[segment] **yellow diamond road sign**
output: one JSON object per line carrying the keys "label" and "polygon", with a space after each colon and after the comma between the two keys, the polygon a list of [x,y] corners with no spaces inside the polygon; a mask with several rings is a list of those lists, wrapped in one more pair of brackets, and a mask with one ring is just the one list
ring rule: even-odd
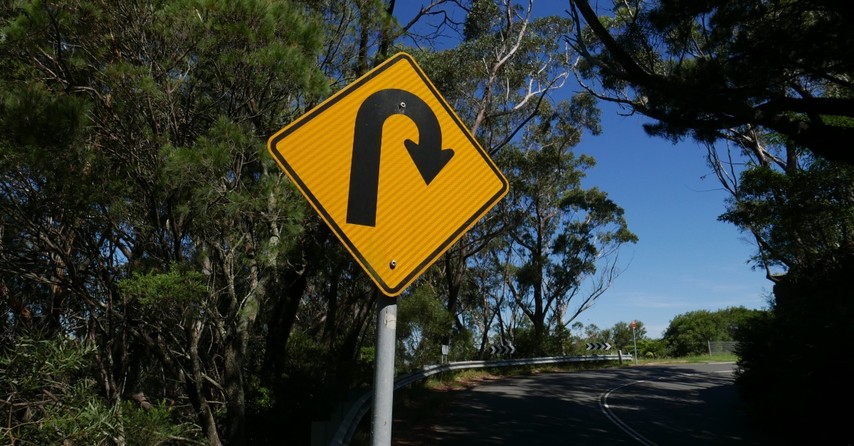
{"label": "yellow diamond road sign", "polygon": [[272,136],[268,142],[268,149],[280,166],[384,294],[397,296],[444,253],[508,192],[507,180],[411,57],[400,52]]}

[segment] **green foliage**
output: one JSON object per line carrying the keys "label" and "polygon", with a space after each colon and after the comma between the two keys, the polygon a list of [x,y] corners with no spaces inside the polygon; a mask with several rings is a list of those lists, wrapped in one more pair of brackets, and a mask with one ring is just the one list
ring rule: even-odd
{"label": "green foliage", "polygon": [[[513,333],[514,335],[513,343],[516,350],[516,357],[522,357],[556,356],[561,354],[561,347],[557,338],[552,336],[535,331],[532,324],[526,323],[516,327]],[[496,339],[495,344],[500,346],[500,340]]]}
{"label": "green foliage", "polygon": [[762,310],[752,310],[741,307],[735,307],[717,311],[699,310],[678,315],[671,320],[662,340],[666,343],[669,355],[678,357],[708,353],[708,341],[732,341],[738,330],[754,315],[762,312]]}
{"label": "green foliage", "polygon": [[611,330],[612,336],[611,342],[612,341],[613,348],[621,350],[624,352],[633,352],[635,340],[641,341],[646,335],[646,331],[643,325],[643,323],[638,321],[636,324],[636,328],[633,333],[630,323],[622,322],[617,322]]}
{"label": "green foliage", "polygon": [[[58,148],[64,146],[78,137],[86,122],[87,102],[82,98],[54,94],[44,83],[31,83],[29,84],[11,84],[6,88],[0,107],[0,130],[3,134],[2,139],[11,144],[29,147]],[[69,159],[56,149],[55,154],[60,159]],[[43,160],[49,162],[58,160]],[[52,131],[43,131],[48,128]],[[36,154],[31,152],[31,156]]]}
{"label": "green foliage", "polygon": [[464,361],[479,357],[478,343],[475,339],[474,332],[468,329],[464,329],[459,331],[455,331],[450,338],[448,361]]}
{"label": "green foliage", "polygon": [[[746,142],[742,137],[756,129],[778,133],[789,144],[827,158],[851,163],[854,158],[835,141],[849,141],[854,130],[851,124],[854,97],[849,81],[852,72],[851,53],[854,33],[848,26],[849,14],[842,3],[802,0],[760,3],[719,0],[701,2],[679,1],[612,2],[614,14],[598,20],[589,0],[573,2],[571,12],[595,25],[570,35],[570,43],[585,58],[578,71],[595,86],[597,95],[617,101],[656,121],[644,126],[648,133],[676,140],[689,135],[702,142],[713,142],[734,129],[734,135],[727,136],[740,145]],[[827,119],[838,115],[849,119]]]}
{"label": "green foliage", "polygon": [[490,0],[473,0],[470,11],[466,16],[464,27],[464,40],[469,41],[473,41],[482,38],[487,34],[490,33],[495,26],[500,26],[496,19],[500,14],[498,7],[494,1]]}
{"label": "green foliage", "polygon": [[[739,194],[729,201],[727,212],[721,218],[754,235],[761,242],[754,260],[758,266],[776,269],[772,312],[764,316],[750,319],[737,334],[740,374],[738,381],[739,388],[753,415],[761,425],[789,440],[795,438],[802,442],[817,441],[807,431],[796,428],[799,419],[814,417],[823,419],[832,427],[844,422],[833,412],[815,412],[830,406],[821,395],[847,399],[853,395],[844,375],[852,370],[841,361],[839,354],[847,349],[842,339],[851,339],[851,298],[845,290],[850,276],[854,203],[851,186],[854,182],[854,171],[850,165],[807,159],[806,165],[780,171],[764,166],[752,168],[742,173]],[[831,428],[820,433],[824,444],[843,444],[852,442],[850,434]]]}
{"label": "green foliage", "polygon": [[375,363],[376,357],[376,348],[373,344],[369,346],[363,346],[360,348],[357,356],[359,361],[367,365],[371,366]]}
{"label": "green foliage", "polygon": [[[854,373],[854,367],[848,357],[850,342],[854,337],[854,305],[850,291],[850,278],[854,272],[854,258],[849,250],[840,250],[811,265],[800,265],[792,270],[774,286],[775,303],[770,313],[760,313],[747,321],[737,335],[740,373],[736,381],[752,416],[773,434],[794,443],[848,444],[854,441],[845,412],[828,403],[829,396],[835,401],[851,401],[854,396],[854,387],[850,378]],[[817,431],[801,428],[804,419],[821,420],[823,428]]]}
{"label": "green foliage", "polygon": [[9,346],[0,357],[0,382],[8,394],[35,394],[42,390],[46,380],[50,379],[58,386],[64,389],[70,389],[79,373],[91,360],[94,353],[92,346],[88,346],[76,341],[43,339],[26,337],[18,340],[14,346]]}
{"label": "green foliage", "polygon": [[854,245],[854,167],[817,160],[805,169],[780,173],[766,167],[759,167],[745,171],[742,176],[740,195],[728,201],[728,211],[719,218],[743,229],[757,232],[764,242],[757,256],[757,264],[764,259],[773,266],[787,268],[802,264],[808,265],[827,257],[841,247]]}
{"label": "green foliage", "polygon": [[[275,307],[277,299],[265,299],[266,284],[278,290],[277,280],[299,266],[301,253],[292,254],[304,226],[305,206],[265,151],[266,138],[330,90],[317,61],[323,42],[322,17],[293,2],[264,0],[139,2],[25,0],[0,3],[0,183],[0,294],[14,296],[14,308],[3,310],[3,337],[29,326],[49,326],[49,332],[90,343],[101,358],[79,373],[95,380],[107,404],[79,403],[92,413],[112,412],[133,413],[112,402],[122,400],[125,386],[159,396],[176,405],[170,417],[196,416],[210,442],[241,441],[242,386],[244,369],[259,368],[261,361],[244,361],[246,347],[264,321],[262,299]],[[208,417],[207,400],[224,401],[232,407]],[[123,424],[114,420],[99,430],[119,429]]]}
{"label": "green foliage", "polygon": [[[512,186],[506,201],[498,206],[508,226],[506,237],[506,252],[502,267],[512,274],[511,297],[533,323],[533,337],[543,342],[556,325],[564,325],[593,304],[614,278],[616,255],[621,245],[635,242],[638,238],[629,231],[621,208],[598,189],[583,189],[580,182],[595,161],[585,155],[578,156],[569,150],[575,137],[547,126],[550,120],[538,120],[539,127],[526,133],[523,147],[507,147],[499,159]],[[595,283],[591,291],[581,291],[586,280]]]}
{"label": "green foliage", "polygon": [[[667,353],[667,346],[663,339],[652,339],[644,338],[642,339],[638,339],[637,344],[637,351],[638,359],[652,359],[665,357]],[[634,349],[630,350],[634,355]]]}
{"label": "green foliage", "polygon": [[113,445],[122,443],[137,446],[153,446],[167,444],[198,444],[198,429],[191,424],[177,423],[165,407],[157,405],[146,411],[136,405],[126,401],[113,406],[99,395],[95,381],[86,375],[96,352],[93,346],[66,339],[42,339],[25,337],[18,340],[15,346],[0,354],[0,391],[8,398],[0,404],[4,422],[0,428],[0,440],[5,444],[25,446],[70,444],[77,445]]}
{"label": "green foliage", "polygon": [[205,276],[200,273],[192,271],[180,271],[176,265],[172,265],[168,273],[152,273],[144,274],[134,273],[130,278],[120,281],[118,285],[120,291],[130,300],[135,301],[147,308],[162,306],[174,308],[180,308],[192,305],[199,305],[208,293]]}
{"label": "green foliage", "polygon": [[[453,325],[451,316],[431,287],[424,286],[415,288],[414,292],[399,300],[398,307],[397,334],[401,348],[397,348],[399,360],[407,369],[416,368],[439,363],[441,358],[441,349],[444,339],[448,338]],[[458,347],[454,341],[452,347],[455,351]]]}
{"label": "green foliage", "polygon": [[698,310],[679,315],[672,319],[663,337],[669,348],[671,355],[677,357],[699,354],[707,350],[707,341],[712,340],[730,340],[719,316],[707,310]]}
{"label": "green foliage", "polygon": [[154,446],[187,444],[202,445],[206,443],[200,439],[201,433],[198,426],[188,423],[176,423],[169,407],[162,404],[155,405],[148,409],[143,409],[131,402],[123,401],[121,409],[123,428],[125,435],[125,445],[130,446]]}
{"label": "green foliage", "polygon": [[41,444],[61,444],[66,442],[72,444],[109,444],[114,443],[117,432],[117,424],[110,409],[100,400],[95,396],[92,388],[94,383],[90,381],[80,383],[71,387],[63,396],[61,403],[53,405],[46,406],[40,428],[36,434],[31,436],[29,432],[22,432],[18,435]]}

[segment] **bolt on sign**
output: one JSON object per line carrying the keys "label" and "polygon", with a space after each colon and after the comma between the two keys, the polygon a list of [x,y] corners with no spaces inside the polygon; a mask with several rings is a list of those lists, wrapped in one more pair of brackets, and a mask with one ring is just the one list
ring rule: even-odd
{"label": "bolt on sign", "polygon": [[279,165],[383,293],[389,296],[397,296],[454,244],[508,192],[508,181],[409,54],[398,53],[270,137],[267,148]]}

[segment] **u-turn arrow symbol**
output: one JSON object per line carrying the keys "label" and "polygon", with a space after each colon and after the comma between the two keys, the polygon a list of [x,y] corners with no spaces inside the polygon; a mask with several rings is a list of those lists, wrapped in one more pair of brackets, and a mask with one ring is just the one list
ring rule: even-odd
{"label": "u-turn arrow symbol", "polygon": [[388,117],[397,114],[407,115],[416,125],[419,132],[419,139],[417,143],[410,139],[403,141],[424,182],[429,185],[455,154],[452,149],[442,149],[441,127],[435,114],[421,98],[410,92],[399,89],[384,89],[371,94],[360,106],[356,117],[347,209],[347,223],[368,226],[376,226],[377,204],[383,124]]}

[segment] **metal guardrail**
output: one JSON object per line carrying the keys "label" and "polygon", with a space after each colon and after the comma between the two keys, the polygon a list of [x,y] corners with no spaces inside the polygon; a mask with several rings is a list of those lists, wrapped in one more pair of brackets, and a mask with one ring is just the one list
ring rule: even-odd
{"label": "metal guardrail", "polygon": [[[418,371],[396,378],[394,382],[394,389],[397,390],[410,384],[436,374],[456,370],[499,367],[526,365],[534,365],[576,362],[611,361],[629,361],[633,359],[631,354],[602,355],[586,355],[550,357],[499,360],[479,361],[469,361],[453,362],[445,364],[427,366]],[[361,420],[370,409],[370,403],[373,395],[370,390],[364,393],[352,404],[344,415],[329,444],[331,446],[348,446]]]}

